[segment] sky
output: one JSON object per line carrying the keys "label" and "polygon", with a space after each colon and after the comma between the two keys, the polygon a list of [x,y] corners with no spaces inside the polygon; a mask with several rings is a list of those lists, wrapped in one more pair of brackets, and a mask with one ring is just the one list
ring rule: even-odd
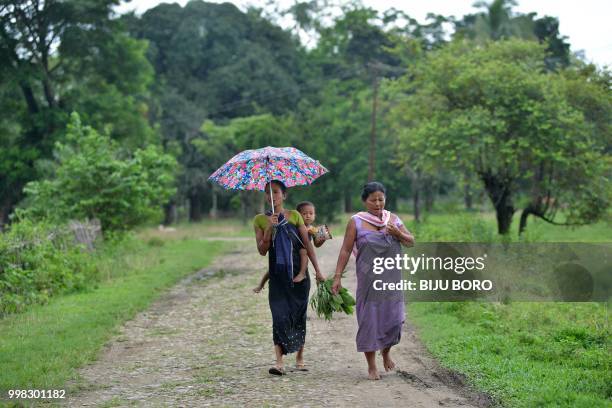
{"label": "sky", "polygon": [[[573,52],[583,51],[587,61],[592,62],[598,65],[612,67],[612,30],[606,28],[612,13],[612,0],[518,0],[514,10],[521,13],[536,12],[539,17],[546,15],[559,18],[560,24],[560,33],[567,37]],[[383,11],[393,7],[402,11],[421,22],[425,22],[426,15],[430,12],[447,16],[459,17],[476,11],[473,7],[474,0],[405,0],[401,1],[383,0],[361,0],[364,5]],[[124,2],[115,10],[120,13],[134,11],[139,14],[161,3],[178,3],[182,5],[186,4],[188,0],[132,0],[128,2]],[[261,5],[264,1],[250,0],[231,0],[239,8],[244,9],[249,4]],[[293,4],[292,0],[280,0],[280,5]],[[207,0],[211,2],[219,3],[223,1]]]}

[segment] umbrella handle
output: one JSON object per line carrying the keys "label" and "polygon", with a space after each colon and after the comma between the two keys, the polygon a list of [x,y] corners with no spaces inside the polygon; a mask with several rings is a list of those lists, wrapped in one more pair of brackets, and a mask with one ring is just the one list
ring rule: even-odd
{"label": "umbrella handle", "polygon": [[[274,214],[275,213],[274,208],[274,202],[273,197],[271,179],[269,182],[269,189],[271,201],[272,209],[272,214]],[[270,156],[266,157],[266,173],[268,178],[270,177],[269,170],[270,162],[270,158],[268,157]]]}
{"label": "umbrella handle", "polygon": [[269,188],[271,201],[272,209],[272,214],[274,214],[274,202],[273,200],[272,185],[270,180],[269,184]]}

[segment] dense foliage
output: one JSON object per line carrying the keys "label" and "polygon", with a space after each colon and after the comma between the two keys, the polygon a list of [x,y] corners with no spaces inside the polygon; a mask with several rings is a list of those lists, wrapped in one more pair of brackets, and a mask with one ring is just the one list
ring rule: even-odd
{"label": "dense foliage", "polygon": [[[448,169],[475,174],[481,181],[496,211],[500,233],[507,233],[522,192],[526,197],[521,229],[525,227],[527,215],[532,214],[553,223],[575,224],[592,222],[605,214],[610,199],[609,176],[610,168],[606,156],[610,136],[607,119],[612,113],[607,81],[600,74],[591,73],[590,80],[578,73],[553,73],[545,71],[544,48],[535,43],[518,40],[505,40],[474,48],[468,43],[457,42],[441,50],[430,53],[413,71],[410,76],[389,85],[390,93],[403,102],[393,104],[391,121],[398,136],[398,151],[404,165],[416,165],[425,170]],[[589,114],[584,102],[576,104],[575,82],[580,77],[583,81],[583,91],[589,94],[589,108],[598,111],[598,115]],[[564,221],[554,218],[561,206],[565,207]]]}
{"label": "dense foliage", "polygon": [[146,43],[129,36],[112,16],[112,9],[120,0],[85,1],[71,0],[19,1],[0,1],[0,222],[5,222],[16,205],[23,197],[23,186],[28,182],[45,176],[44,162],[52,157],[55,142],[61,139],[71,111],[79,111],[85,122],[99,130],[107,128],[113,138],[130,148],[155,143],[156,133],[148,119],[148,95],[154,72],[145,55],[147,47]]}
{"label": "dense foliage", "polygon": [[[0,4],[0,108],[0,218],[5,224],[17,205],[60,219],[101,216],[106,229],[126,229],[157,216],[160,205],[164,211],[163,222],[239,213],[246,219],[264,206],[260,194],[227,192],[206,181],[213,170],[240,150],[268,145],[294,146],[321,161],[331,172],[308,188],[297,188],[290,192],[289,204],[306,198],[316,203],[321,221],[360,207],[359,189],[367,179],[379,179],[387,185],[389,209],[406,209],[410,200],[415,219],[453,202],[464,202],[465,208],[492,207],[498,212],[499,233],[507,233],[514,212],[521,211],[520,231],[526,230],[529,215],[566,225],[592,222],[604,216],[610,200],[610,71],[585,64],[572,54],[555,18],[514,12],[512,0],[496,0],[476,4],[475,12],[459,19],[432,14],[422,23],[396,9],[381,12],[354,2],[340,4],[318,1],[295,4],[286,9],[265,7],[242,10],[229,3],[216,4],[195,0],[184,5],[160,4],[141,15],[117,15],[112,11],[118,0],[91,2],[49,0],[44,2],[12,1]],[[79,112],[86,134],[113,141],[99,151],[112,166],[102,169],[91,155],[80,160],[67,158],[80,142],[66,130],[72,112]],[[106,180],[102,198],[92,196],[92,180]],[[172,173],[177,177],[172,195],[170,176],[163,176],[155,188],[151,178]],[[40,203],[52,197],[59,202],[52,211]],[[132,175],[122,184],[108,174]],[[161,151],[176,158],[176,169],[164,155]],[[159,173],[142,169],[160,165]],[[128,186],[146,181],[150,187]],[[280,27],[288,21],[295,23],[288,29]]]}
{"label": "dense foliage", "polygon": [[65,143],[56,143],[56,158],[51,176],[43,180],[29,183],[25,188],[27,196],[24,214],[29,217],[50,219],[58,222],[71,219],[99,219],[103,232],[128,230],[159,215],[162,205],[174,192],[174,175],[175,163],[174,158],[162,152],[157,147],[150,145],[143,149],[138,149],[131,153],[123,151],[110,137],[99,133],[90,127],[82,126],[78,114],[73,114],[71,122],[68,126]]}
{"label": "dense foliage", "polygon": [[0,234],[0,315],[23,311],[29,304],[44,303],[52,296],[83,289],[96,279],[97,273],[92,257],[74,242],[73,233],[64,226],[55,226],[46,222],[38,223],[25,219],[18,223],[14,223],[7,233]]}

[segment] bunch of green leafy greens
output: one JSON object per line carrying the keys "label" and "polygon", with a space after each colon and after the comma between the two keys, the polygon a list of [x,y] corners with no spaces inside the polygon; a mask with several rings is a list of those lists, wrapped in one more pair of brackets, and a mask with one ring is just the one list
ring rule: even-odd
{"label": "bunch of green leafy greens", "polygon": [[347,314],[352,314],[356,301],[346,288],[342,287],[337,294],[333,294],[331,289],[333,284],[333,278],[329,278],[317,286],[317,290],[310,302],[311,307],[316,311],[317,316],[326,318],[324,320],[331,320],[333,312],[343,312]]}

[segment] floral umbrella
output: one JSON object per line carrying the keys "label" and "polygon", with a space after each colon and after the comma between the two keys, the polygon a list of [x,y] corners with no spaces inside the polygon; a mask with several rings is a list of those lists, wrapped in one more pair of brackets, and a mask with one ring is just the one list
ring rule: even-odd
{"label": "floral umbrella", "polygon": [[[308,185],[318,178],[329,171],[318,162],[294,147],[274,147],[268,146],[263,148],[252,150],[246,150],[236,155],[213,173],[209,178],[224,188],[238,190],[257,190],[264,191],[266,184],[273,180],[280,180],[288,187],[299,185]],[[272,199],[272,209],[274,212],[274,204]],[[273,192],[270,190],[271,198]]]}

